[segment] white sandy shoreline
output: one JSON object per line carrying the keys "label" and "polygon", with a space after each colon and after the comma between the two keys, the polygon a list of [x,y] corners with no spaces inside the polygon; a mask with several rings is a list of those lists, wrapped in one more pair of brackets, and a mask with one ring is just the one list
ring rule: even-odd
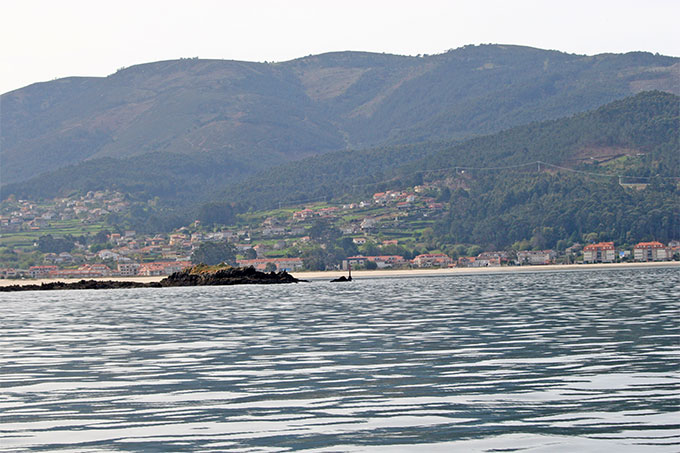
{"label": "white sandy shoreline", "polygon": [[[609,263],[587,264],[557,265],[513,266],[469,268],[421,269],[389,270],[369,270],[353,271],[352,276],[357,279],[376,278],[414,277],[460,275],[542,272],[549,271],[581,271],[599,269],[618,269],[668,267],[680,267],[680,262],[676,261],[660,262]],[[328,280],[348,275],[346,271],[316,271],[312,272],[296,272],[290,273],[299,279],[310,280]],[[38,284],[61,281],[66,282],[74,282],[83,280],[79,278],[73,279],[62,279],[0,279],[0,286]],[[143,283],[156,282],[162,280],[166,276],[155,276],[153,277],[104,277],[91,279],[105,281],[131,281]]]}
{"label": "white sandy shoreline", "polygon": [[[424,269],[352,271],[352,278],[408,277],[433,276],[462,275],[533,272],[552,271],[572,271],[602,269],[617,269],[663,267],[680,267],[680,262],[672,261],[665,262],[610,263],[559,265],[537,265],[467,268]],[[343,275],[347,275],[347,271],[324,271],[322,272],[297,272],[293,274],[298,278],[311,280],[336,278]]]}

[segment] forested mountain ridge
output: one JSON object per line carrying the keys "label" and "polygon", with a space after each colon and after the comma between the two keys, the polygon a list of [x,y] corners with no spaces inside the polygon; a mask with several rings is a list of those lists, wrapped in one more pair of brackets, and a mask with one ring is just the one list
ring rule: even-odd
{"label": "forested mountain ridge", "polygon": [[[218,162],[214,157],[199,155],[189,159],[179,154],[155,153],[122,159],[104,158],[91,160],[19,183],[3,186],[3,198],[13,194],[20,198],[36,199],[107,189],[128,193],[141,200],[159,197],[185,208],[212,201],[242,204],[244,208],[260,209],[319,200],[357,199],[381,190],[402,188],[433,178],[441,178],[455,173],[455,167],[474,167],[525,166],[538,161],[580,170],[609,173],[616,172],[633,176],[680,176],[679,113],[679,97],[664,92],[645,92],[571,117],[519,126],[494,134],[461,142],[426,142],[402,145],[390,145],[366,150],[338,151],[277,166],[238,182],[231,175],[240,172],[244,164],[234,160],[225,159]],[[535,171],[536,164],[518,170]]]}
{"label": "forested mountain ridge", "polygon": [[[450,250],[475,244],[485,249],[564,248],[575,242],[605,240],[633,246],[636,241],[655,240],[666,242],[680,237],[680,98],[667,92],[645,92],[586,112],[555,120],[533,123],[461,142],[426,142],[402,145],[390,145],[364,150],[332,152],[274,167],[229,185],[221,168],[239,169],[240,162],[224,160],[218,169],[209,156],[187,157],[171,153],[148,154],[124,159],[103,158],[80,163],[76,172],[64,169],[3,188],[4,193],[24,199],[46,198],[94,189],[113,189],[129,194],[133,208],[126,214],[109,214],[108,221],[117,230],[129,229],[153,233],[191,224],[198,219],[208,227],[233,224],[237,217],[258,218],[285,215],[303,207],[373,205],[373,193],[390,190],[405,193],[418,193],[419,207],[404,209],[394,208],[387,234],[399,234],[402,239],[410,235],[419,250]],[[349,217],[370,215],[351,211]],[[180,173],[200,175],[192,178]]]}
{"label": "forested mountain ridge", "polygon": [[463,47],[440,55],[413,57],[355,52],[340,52],[307,57],[282,63],[254,63],[231,61],[187,59],[144,64],[121,70],[105,78],[73,77],[33,85],[1,95],[0,178],[3,184],[26,180],[42,173],[90,159],[131,157],[148,154],[147,162],[154,168],[170,153],[211,160],[231,179],[290,160],[335,150],[399,143],[460,139],[493,132],[524,123],[558,117],[584,111],[646,89],[657,89],[679,93],[680,59],[644,53],[612,54],[586,56],[515,46],[487,45]]}
{"label": "forested mountain ridge", "polygon": [[442,142],[388,146],[371,150],[329,153],[323,156],[312,157],[267,170],[228,189],[223,195],[258,208],[324,198],[335,199],[348,195],[355,197],[369,195],[374,191],[397,189],[419,183],[428,178],[444,178],[470,166],[467,175],[476,174],[472,168],[507,167],[519,166],[518,170],[536,170],[538,161],[571,169],[604,173],[618,173],[641,177],[680,177],[680,98],[672,93],[647,92],[605,105],[591,111],[559,119],[519,126],[498,133],[469,140],[462,143]]}
{"label": "forested mountain ridge", "polygon": [[444,216],[438,219],[424,237],[428,250],[449,250],[456,244],[476,244],[487,250],[563,248],[576,242],[607,241],[631,245],[639,241],[658,240],[664,242],[680,238],[680,97],[656,91],[642,93],[571,117],[520,126],[502,132],[457,143],[420,144],[349,153],[338,152],[291,163],[265,173],[225,192],[224,196],[259,209],[306,200],[350,201],[371,200],[373,192],[410,190],[415,184],[438,188],[438,200],[445,203]]}

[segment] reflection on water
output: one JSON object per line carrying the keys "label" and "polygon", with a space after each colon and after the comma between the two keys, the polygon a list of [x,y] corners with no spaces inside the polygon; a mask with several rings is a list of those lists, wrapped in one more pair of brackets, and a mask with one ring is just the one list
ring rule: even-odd
{"label": "reflection on water", "polygon": [[542,273],[361,280],[343,286],[319,282],[295,285],[14,293],[3,295],[0,304],[0,451],[42,450],[59,451],[423,451],[598,451],[611,447],[630,452],[680,450],[680,321],[680,270],[660,269]]}

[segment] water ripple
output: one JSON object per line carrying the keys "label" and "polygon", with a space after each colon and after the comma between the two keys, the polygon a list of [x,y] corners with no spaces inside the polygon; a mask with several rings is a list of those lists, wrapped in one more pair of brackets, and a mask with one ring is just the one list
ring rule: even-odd
{"label": "water ripple", "polygon": [[676,268],[363,280],[340,286],[317,282],[303,285],[10,293],[0,300],[0,451],[391,451],[600,451],[614,446],[621,451],[680,451],[680,322],[680,273]]}

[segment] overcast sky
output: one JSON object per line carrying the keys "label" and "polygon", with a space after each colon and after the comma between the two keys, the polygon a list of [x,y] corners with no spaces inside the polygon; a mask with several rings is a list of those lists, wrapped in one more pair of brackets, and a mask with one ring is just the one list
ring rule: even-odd
{"label": "overcast sky", "polygon": [[642,50],[680,57],[680,37],[678,31],[680,0],[575,0],[561,2],[544,0],[473,0],[469,1],[401,0],[270,1],[264,0],[161,0],[120,0],[107,2],[92,0],[3,0],[0,4],[3,19],[0,34],[0,94],[36,82],[69,76],[106,76],[121,67],[152,61],[190,57],[264,61],[283,61],[307,55],[332,51],[355,50],[413,55],[439,53],[468,44],[493,43],[516,44],[582,54]]}

